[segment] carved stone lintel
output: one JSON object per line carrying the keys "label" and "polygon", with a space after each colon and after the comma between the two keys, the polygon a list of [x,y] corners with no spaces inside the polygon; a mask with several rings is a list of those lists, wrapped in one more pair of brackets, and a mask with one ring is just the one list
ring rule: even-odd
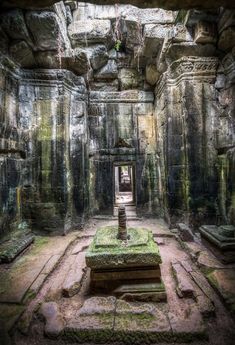
{"label": "carved stone lintel", "polygon": [[192,81],[207,82],[209,83],[215,80],[216,76],[217,67],[219,62],[217,57],[198,57],[194,56],[186,57],[185,56],[175,61],[168,67],[167,71],[163,73],[158,82],[156,86],[155,93],[159,98],[166,86],[173,86],[184,80],[185,81]]}
{"label": "carved stone lintel", "polygon": [[183,76],[183,74],[198,75],[198,76],[203,75],[214,73],[215,73],[218,65],[218,59],[215,57],[183,57],[178,60],[173,62],[170,66],[169,71],[169,77],[174,78],[174,79]]}

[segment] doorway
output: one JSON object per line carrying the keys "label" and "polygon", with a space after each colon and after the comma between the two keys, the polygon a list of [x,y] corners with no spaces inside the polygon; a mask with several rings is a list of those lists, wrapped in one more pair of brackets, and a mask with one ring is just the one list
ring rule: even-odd
{"label": "doorway", "polygon": [[135,167],[133,164],[123,163],[115,163],[114,166],[115,189],[114,202],[115,205],[121,205],[119,204],[129,205],[133,205],[135,202],[135,187],[134,189],[135,183]]}

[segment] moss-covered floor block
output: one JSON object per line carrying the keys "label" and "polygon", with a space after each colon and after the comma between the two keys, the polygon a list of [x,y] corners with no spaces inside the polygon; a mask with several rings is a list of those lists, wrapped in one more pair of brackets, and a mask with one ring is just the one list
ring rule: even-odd
{"label": "moss-covered floor block", "polygon": [[189,321],[182,322],[180,318],[174,319],[173,315],[169,315],[167,304],[141,303],[128,303],[110,296],[111,297],[93,297],[85,301],[83,307],[72,316],[66,319],[66,326],[63,333],[63,339],[69,342],[83,344],[89,342],[96,343],[106,343],[110,344],[116,342],[129,345],[136,344],[152,344],[161,343],[190,342],[194,340],[207,339],[207,335],[204,326],[201,322],[201,318],[199,314],[195,315],[189,315]]}
{"label": "moss-covered floor block", "polygon": [[86,262],[88,267],[95,270],[119,268],[160,266],[161,258],[158,247],[153,238],[152,232],[146,229],[140,228],[128,228],[129,241],[125,242],[117,239],[118,227],[116,226],[106,226],[98,229],[93,241],[89,247],[86,256]]}

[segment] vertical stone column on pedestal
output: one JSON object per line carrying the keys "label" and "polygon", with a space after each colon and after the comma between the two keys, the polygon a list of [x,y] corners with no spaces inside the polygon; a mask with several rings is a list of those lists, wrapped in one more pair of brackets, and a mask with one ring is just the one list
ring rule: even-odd
{"label": "vertical stone column on pedestal", "polygon": [[126,241],[127,239],[127,235],[126,218],[126,212],[125,207],[124,205],[120,205],[118,209],[118,234],[117,238],[121,240]]}

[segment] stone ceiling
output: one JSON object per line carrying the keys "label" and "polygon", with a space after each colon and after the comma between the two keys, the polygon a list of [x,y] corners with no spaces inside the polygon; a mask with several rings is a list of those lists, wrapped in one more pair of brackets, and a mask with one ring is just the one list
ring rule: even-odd
{"label": "stone ceiling", "polygon": [[[235,1],[231,0],[166,0],[149,0],[145,1],[141,0],[95,0],[90,0],[88,1],[84,0],[84,2],[90,2],[96,4],[114,4],[118,2],[120,4],[129,4],[140,7],[145,8],[154,8],[158,7],[161,8],[174,10],[185,9],[190,9],[194,8],[201,9],[217,8],[220,7],[235,8]],[[43,8],[44,7],[50,6],[59,0],[2,0],[0,6],[1,7],[15,7],[27,9]],[[67,2],[72,2],[70,1],[64,1]]]}

